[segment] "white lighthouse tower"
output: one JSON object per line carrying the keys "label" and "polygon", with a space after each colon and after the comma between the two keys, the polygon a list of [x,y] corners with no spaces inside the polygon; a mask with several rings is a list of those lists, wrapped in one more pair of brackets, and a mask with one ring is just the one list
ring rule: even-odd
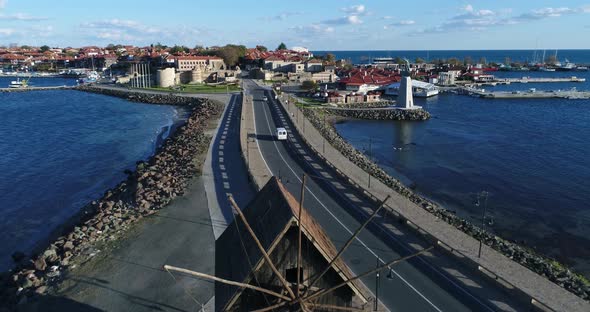
{"label": "white lighthouse tower", "polygon": [[413,95],[412,90],[412,82],[411,77],[407,76],[403,76],[400,85],[398,96],[398,102],[403,108],[408,109],[414,109]]}

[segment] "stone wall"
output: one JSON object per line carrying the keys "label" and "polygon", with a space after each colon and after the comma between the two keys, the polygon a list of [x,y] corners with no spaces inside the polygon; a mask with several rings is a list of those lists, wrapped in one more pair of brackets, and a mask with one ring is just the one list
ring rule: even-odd
{"label": "stone wall", "polygon": [[19,303],[24,303],[32,296],[43,294],[60,281],[62,276],[75,264],[84,262],[96,254],[98,246],[117,240],[128,229],[131,224],[144,217],[153,214],[175,198],[183,194],[189,182],[200,170],[200,164],[195,161],[195,157],[205,152],[208,148],[210,137],[204,134],[209,119],[220,114],[223,109],[223,104],[204,99],[136,93],[85,86],[77,90],[116,96],[140,103],[177,105],[189,108],[191,113],[187,121],[168,137],[149,160],[137,162],[136,171],[127,171],[127,179],[108,191],[99,199],[83,207],[74,225],[63,229],[60,236],[46,248],[37,254],[29,256],[22,253],[16,253],[12,256],[17,264],[13,270],[0,275],[0,311],[5,304],[10,311]]}
{"label": "stone wall", "polygon": [[427,120],[431,117],[429,113],[422,109],[407,110],[394,108],[392,109],[380,108],[376,109],[364,108],[360,109],[350,108],[321,108],[320,110],[327,114],[332,115],[349,118],[373,120],[396,120],[419,121]]}

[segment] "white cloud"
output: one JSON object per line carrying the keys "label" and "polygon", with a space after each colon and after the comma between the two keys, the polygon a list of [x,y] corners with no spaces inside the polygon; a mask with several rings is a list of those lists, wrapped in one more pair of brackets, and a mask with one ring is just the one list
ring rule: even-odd
{"label": "white cloud", "polygon": [[8,0],[0,0],[0,9],[1,9],[5,8],[7,1]]}
{"label": "white cloud", "polygon": [[395,17],[391,16],[383,16],[382,19],[387,20],[393,19]]}
{"label": "white cloud", "polygon": [[15,13],[17,14],[7,15],[0,14],[0,20],[24,21],[39,21],[46,20],[49,18],[45,17],[37,17],[22,13]]}
{"label": "white cloud", "polygon": [[304,14],[303,12],[295,11],[293,12],[284,12],[277,14],[279,15],[271,16],[267,16],[259,18],[260,20],[269,21],[282,21],[286,20],[291,17],[296,16],[298,16]]}
{"label": "white cloud", "polygon": [[394,23],[392,23],[391,26],[408,26],[416,24],[417,23],[413,20],[404,20]]}
{"label": "white cloud", "polygon": [[350,7],[340,9],[342,11],[348,14],[357,15],[361,15],[366,14],[366,8],[364,5],[360,4],[358,5],[354,5]]}
{"label": "white cloud", "polygon": [[322,21],[321,24],[336,25],[350,25],[348,24],[356,25],[361,24],[364,22],[356,15],[348,15],[350,16],[346,16],[339,18],[327,20]]}
{"label": "white cloud", "polygon": [[291,28],[301,34],[323,34],[332,33],[336,30],[332,27],[325,27],[321,25],[317,24],[310,24],[312,25],[302,26],[298,26]]}
{"label": "white cloud", "polygon": [[0,28],[0,36],[9,36],[15,33],[15,29],[7,28]]}
{"label": "white cloud", "polygon": [[412,32],[410,35],[414,35],[449,32],[456,31],[483,31],[493,27],[511,25],[533,20],[539,20],[549,18],[554,18],[566,15],[585,13],[590,13],[590,7],[586,6],[578,8],[570,8],[566,7],[554,8],[545,8],[537,9],[515,16],[510,16],[513,10],[507,9],[496,11],[485,9],[476,10],[472,5],[467,5],[460,9],[460,13],[440,24],[432,27]]}

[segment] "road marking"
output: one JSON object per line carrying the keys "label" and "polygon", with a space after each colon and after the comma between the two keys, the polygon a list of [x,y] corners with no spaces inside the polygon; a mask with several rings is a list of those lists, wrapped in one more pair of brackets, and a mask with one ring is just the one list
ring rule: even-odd
{"label": "road marking", "polygon": [[[389,269],[409,287],[413,290],[429,304],[438,311],[441,312],[443,311],[439,308],[427,298],[418,290],[405,279],[396,271],[393,269]],[[322,201],[306,186],[305,188],[316,200],[351,236],[353,233],[346,225],[332,213]],[[275,141],[272,142],[278,154],[283,161],[293,174],[298,181],[302,184],[302,181],[292,167],[287,163],[282,154],[279,150]],[[386,262],[382,259],[361,240],[357,237],[355,237],[356,242],[357,241],[382,263],[385,264]],[[268,118],[268,116],[265,109],[263,108],[268,129],[272,133],[271,127]],[[268,166],[259,148],[260,153],[270,173],[272,174],[272,172]]]}

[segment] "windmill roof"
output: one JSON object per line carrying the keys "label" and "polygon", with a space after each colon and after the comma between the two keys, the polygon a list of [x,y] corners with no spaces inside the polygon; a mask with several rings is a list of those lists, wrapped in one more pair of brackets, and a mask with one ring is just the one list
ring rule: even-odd
{"label": "windmill roof", "polygon": [[[277,178],[273,176],[243,211],[245,217],[268,254],[270,255],[286,233],[297,222],[299,210],[299,202],[291,195]],[[264,260],[254,241],[248,233],[242,221],[236,218],[216,241],[216,276],[233,281],[248,283],[252,277],[252,273],[261,267]],[[303,208],[301,215],[302,232],[328,263],[337,255],[337,249],[316,220]],[[216,304],[216,310],[225,309],[241,293],[239,288],[216,282],[215,288]],[[353,277],[352,270],[339,258],[331,267],[339,274],[343,281]],[[366,303],[366,298],[363,294],[363,285],[357,281],[353,281],[347,286]]]}

